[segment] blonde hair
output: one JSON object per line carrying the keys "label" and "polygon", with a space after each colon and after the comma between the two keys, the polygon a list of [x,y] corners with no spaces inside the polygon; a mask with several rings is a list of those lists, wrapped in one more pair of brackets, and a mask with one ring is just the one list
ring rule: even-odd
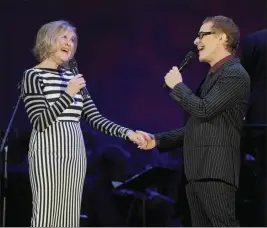
{"label": "blonde hair", "polygon": [[68,22],[63,20],[58,20],[60,21],[54,21],[43,25],[39,30],[36,37],[36,41],[33,50],[34,55],[39,62],[41,62],[47,58],[55,51],[55,47],[56,39],[61,35],[67,32],[73,32],[75,35],[74,46],[72,54],[72,58],[73,57],[76,51],[78,42],[77,39],[76,28],[73,26]]}

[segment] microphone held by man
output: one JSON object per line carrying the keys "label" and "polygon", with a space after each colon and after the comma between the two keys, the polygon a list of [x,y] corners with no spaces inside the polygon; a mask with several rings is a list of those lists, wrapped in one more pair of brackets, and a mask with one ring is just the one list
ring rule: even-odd
{"label": "microphone held by man", "polygon": [[[194,59],[197,57],[197,51],[198,51],[195,47],[194,49],[188,52],[181,64],[180,64],[178,68],[176,67],[174,67],[172,68],[175,69],[177,68],[178,71],[181,72],[182,72],[187,65]],[[164,86],[165,89],[167,87],[167,83],[165,81]]]}

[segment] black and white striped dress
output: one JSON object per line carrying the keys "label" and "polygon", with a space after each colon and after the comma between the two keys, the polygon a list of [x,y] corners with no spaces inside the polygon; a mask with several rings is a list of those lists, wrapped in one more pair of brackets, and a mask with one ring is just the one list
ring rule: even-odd
{"label": "black and white striped dress", "polygon": [[86,154],[84,142],[80,125],[80,119],[82,115],[93,128],[107,134],[112,135],[126,139],[126,134],[129,129],[120,126],[108,120],[99,113],[91,98],[84,100],[79,92],[73,99],[65,91],[68,81],[74,77],[70,71],[63,69],[58,70],[41,68],[32,68],[24,72],[22,87],[22,94],[28,116],[33,127],[29,145],[29,157],[30,178],[33,197],[33,207],[31,223],[33,227],[78,227],[80,218],[80,209],[83,186],[86,170]]}

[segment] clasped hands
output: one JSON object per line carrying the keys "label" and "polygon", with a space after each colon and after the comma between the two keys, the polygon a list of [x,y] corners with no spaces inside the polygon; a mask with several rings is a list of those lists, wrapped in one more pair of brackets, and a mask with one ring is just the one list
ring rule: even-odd
{"label": "clasped hands", "polygon": [[138,131],[134,132],[135,131],[131,131],[127,133],[128,138],[134,143],[138,145],[138,148],[144,150],[148,150],[153,149],[156,145],[156,141],[153,135],[150,134],[142,131]]}

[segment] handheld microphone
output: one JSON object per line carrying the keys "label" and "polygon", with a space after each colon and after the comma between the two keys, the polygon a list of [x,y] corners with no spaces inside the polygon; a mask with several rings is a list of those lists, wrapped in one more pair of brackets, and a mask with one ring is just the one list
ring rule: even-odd
{"label": "handheld microphone", "polygon": [[[187,65],[194,59],[197,57],[197,48],[194,49],[188,52],[181,64],[180,64],[178,68],[181,73]],[[164,87],[166,87],[167,86],[165,82]]]}
{"label": "handheld microphone", "polygon": [[[73,58],[69,60],[69,65],[70,69],[74,75],[75,77],[78,73],[79,74],[77,66],[77,63],[75,59]],[[84,99],[88,98],[89,94],[89,93],[86,87],[85,87],[80,90],[81,94]]]}

